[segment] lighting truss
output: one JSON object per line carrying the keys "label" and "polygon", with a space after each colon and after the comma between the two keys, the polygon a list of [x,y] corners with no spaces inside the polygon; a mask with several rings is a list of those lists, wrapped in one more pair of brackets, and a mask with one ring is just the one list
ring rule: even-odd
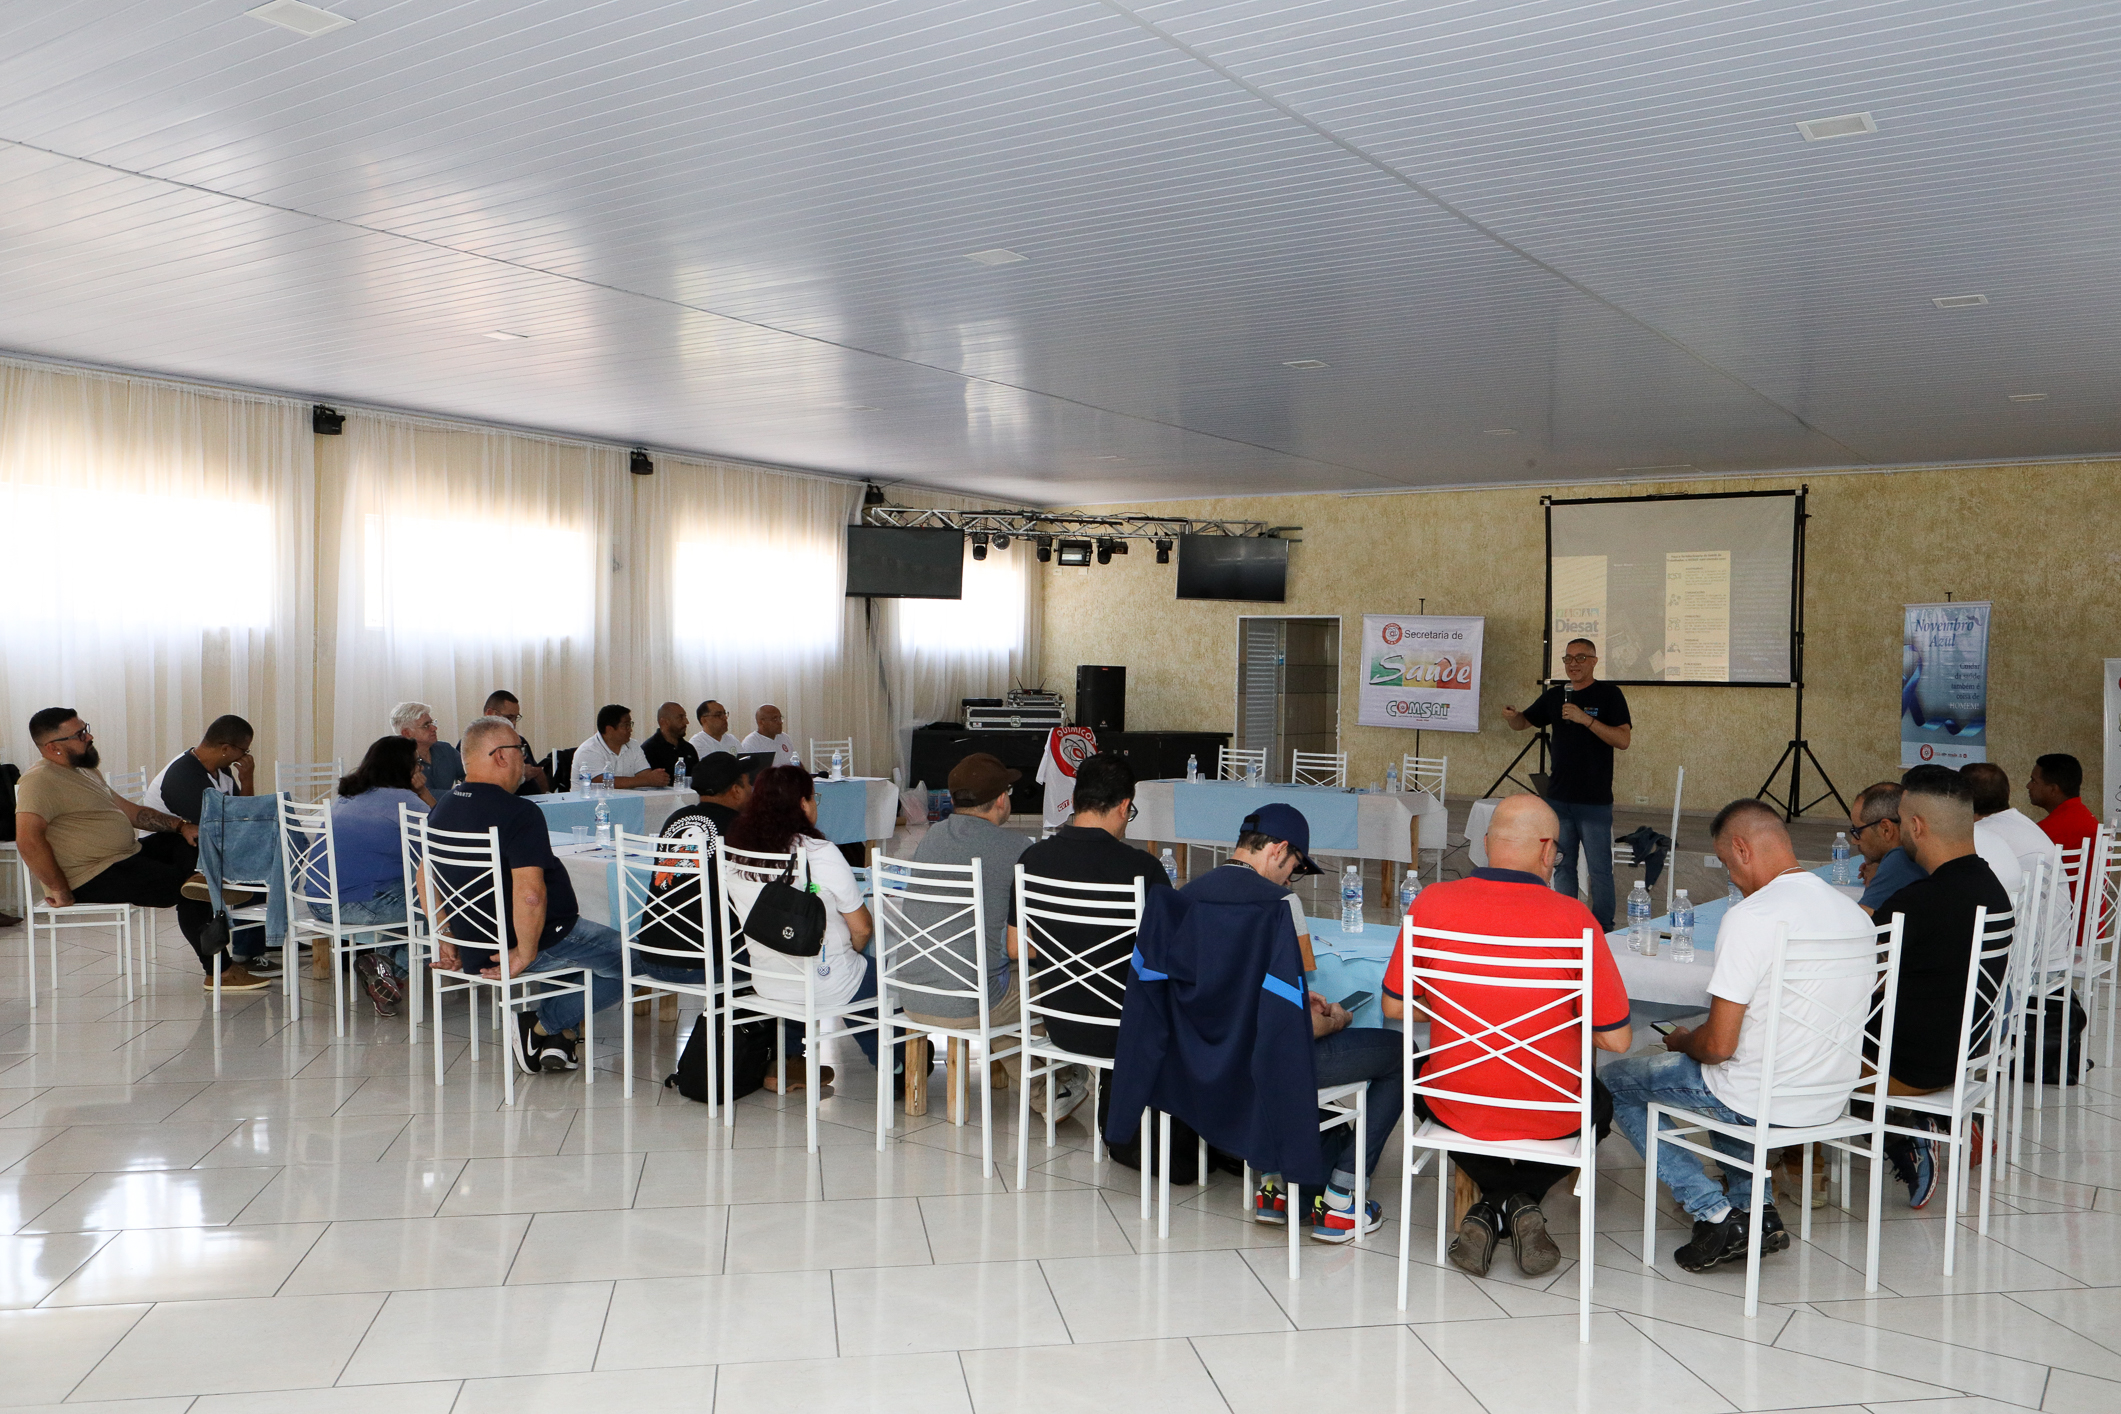
{"label": "lighting truss", "polygon": [[1199,520],[1136,514],[1113,516],[1082,516],[1052,513],[1031,509],[965,510],[872,505],[864,508],[863,523],[876,526],[960,530],[972,534],[1016,537],[1059,536],[1124,540],[1167,540],[1180,535],[1224,536],[1233,538],[1292,537],[1301,526],[1270,526],[1263,521]]}

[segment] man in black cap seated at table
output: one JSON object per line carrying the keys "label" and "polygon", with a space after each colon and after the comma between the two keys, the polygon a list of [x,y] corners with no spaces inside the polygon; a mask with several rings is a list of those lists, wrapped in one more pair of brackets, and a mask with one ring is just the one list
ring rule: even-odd
{"label": "man in black cap seated at table", "polygon": [[[700,800],[675,812],[665,821],[659,835],[663,840],[693,842],[704,856],[704,875],[708,890],[706,943],[717,977],[721,973],[717,937],[719,892],[716,881],[716,853],[749,796],[758,759],[717,752],[706,757],[693,772],[690,781]],[[673,946],[674,929],[653,926],[644,932],[644,941],[659,947]],[[687,895],[696,894],[697,886],[688,879],[674,884]],[[654,889],[658,899],[675,881],[659,879]],[[682,896],[673,907],[690,908],[690,899]]]}

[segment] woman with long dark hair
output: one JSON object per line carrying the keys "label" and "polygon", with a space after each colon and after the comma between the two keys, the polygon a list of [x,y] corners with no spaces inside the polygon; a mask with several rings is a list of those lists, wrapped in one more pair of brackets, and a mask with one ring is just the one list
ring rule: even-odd
{"label": "woman with long dark hair", "polygon": [[[803,967],[815,967],[815,997],[819,1007],[835,1007],[877,995],[876,960],[865,950],[873,928],[862,893],[843,854],[816,829],[817,802],[811,776],[799,767],[781,766],[760,773],[728,836],[735,849],[778,854],[801,850],[811,888],[825,901],[827,921],[822,950],[816,958],[789,958],[755,945],[749,949],[755,991],[761,996],[778,1001],[803,1001]],[[737,876],[730,880],[731,901],[739,917],[746,916],[762,885]],[[789,1024],[791,1062],[806,1055],[806,1038],[801,1024]],[[873,1029],[857,1033],[856,1041],[873,1066],[877,1060],[877,1035]],[[804,1086],[801,1069],[791,1065],[787,1079],[791,1091]],[[821,1066],[821,1080],[830,1082],[832,1069]],[[774,1089],[776,1076],[770,1071],[765,1084]]]}
{"label": "woman with long dark hair", "polygon": [[[399,808],[403,804],[419,815],[430,809],[417,744],[410,738],[394,735],[374,740],[356,769],[341,778],[332,805],[332,825],[340,922],[351,924],[402,924],[406,918]],[[406,969],[405,949],[399,946],[387,961],[381,949],[364,948],[354,954],[354,969],[380,1017],[396,1016]],[[327,920],[329,911],[312,904],[312,913]],[[374,937],[365,933],[356,937],[356,944]]]}

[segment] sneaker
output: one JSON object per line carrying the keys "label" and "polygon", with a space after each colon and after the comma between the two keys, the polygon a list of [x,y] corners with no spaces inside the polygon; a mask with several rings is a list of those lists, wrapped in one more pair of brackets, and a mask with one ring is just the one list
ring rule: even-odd
{"label": "sneaker", "polygon": [[354,963],[354,970],[373,1004],[377,1017],[396,1017],[398,1003],[403,998],[403,988],[390,965],[377,953],[371,951],[358,954]]}
{"label": "sneaker", "polygon": [[274,978],[281,977],[283,970],[279,953],[268,951],[254,956],[236,958],[237,964],[254,975]]}
{"label": "sneaker", "polygon": [[1763,1254],[1781,1252],[1791,1247],[1791,1239],[1773,1202],[1763,1203],[1762,1216],[1762,1234],[1761,1249]]}
{"label": "sneaker", "polygon": [[1270,1175],[1262,1178],[1256,1191],[1253,1206],[1253,1217],[1255,1222],[1280,1226],[1287,1225],[1287,1193],[1277,1177]]}
{"label": "sneaker", "polygon": [[1483,1277],[1488,1274],[1501,1223],[1501,1214],[1489,1203],[1482,1201],[1474,1204],[1465,1214],[1449,1247],[1447,1255],[1452,1264],[1471,1275]]}
{"label": "sneaker", "polygon": [[[1056,1124],[1067,1119],[1087,1098],[1089,1091],[1088,1085],[1078,1078],[1070,1077],[1056,1085],[1052,1102],[1044,1113]],[[1043,1086],[1039,1086],[1036,1095],[1043,1097]]]}
{"label": "sneaker", "polygon": [[537,1049],[536,1056],[540,1069],[547,1072],[573,1071],[580,1068],[577,1039],[563,1035],[538,1034],[534,1038]]}
{"label": "sneaker", "polygon": [[1912,1173],[1907,1179],[1909,1190],[1909,1207],[1918,1210],[1926,1206],[1935,1192],[1937,1181],[1937,1170],[1934,1144],[1929,1139],[1912,1139],[1910,1143],[1912,1151]]}
{"label": "sneaker", "polygon": [[1529,1276],[1541,1275],[1552,1271],[1560,1262],[1562,1253],[1548,1232],[1543,1212],[1538,1204],[1520,1194],[1512,1196],[1505,1206],[1504,1217],[1510,1233],[1514,1260],[1522,1273]]}
{"label": "sneaker", "polygon": [[536,1014],[528,1008],[515,1012],[516,1026],[509,1032],[511,1056],[525,1073],[536,1074],[542,1070],[538,1053],[538,1039],[535,1035]]}
{"label": "sneaker", "polygon": [[1718,1223],[1699,1219],[1694,1222],[1692,1239],[1674,1252],[1679,1267],[1690,1272],[1704,1272],[1729,1261],[1746,1259],[1748,1249],[1748,1234],[1745,1216],[1734,1210]]}
{"label": "sneaker", "polygon": [[[257,976],[240,965],[223,967],[220,986],[224,992],[235,991],[261,991],[272,985],[269,979]],[[211,993],[215,984],[213,975],[209,973],[202,978],[204,991]]]}
{"label": "sneaker", "polygon": [[1360,1229],[1355,1218],[1353,1194],[1330,1186],[1313,1200],[1311,1214],[1312,1230],[1310,1235],[1315,1240],[1334,1243],[1344,1243],[1382,1228],[1384,1219],[1381,1204],[1374,1200],[1367,1200]]}

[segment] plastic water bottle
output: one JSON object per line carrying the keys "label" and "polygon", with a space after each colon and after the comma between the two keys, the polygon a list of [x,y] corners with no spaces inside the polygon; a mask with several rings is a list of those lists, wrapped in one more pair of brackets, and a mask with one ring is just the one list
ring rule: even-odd
{"label": "plastic water bottle", "polygon": [[594,812],[595,830],[595,842],[598,848],[609,848],[613,842],[612,824],[605,798],[600,795],[597,800]]}
{"label": "plastic water bottle", "polygon": [[1837,832],[1833,842],[1831,858],[1831,882],[1837,885],[1845,885],[1850,882],[1849,871],[1850,852],[1848,839],[1845,832]]}
{"label": "plastic water bottle", "polygon": [[1160,864],[1173,884],[1177,885],[1177,865],[1173,850],[1167,847],[1162,850],[1160,857]]}
{"label": "plastic water bottle", "polygon": [[1727,902],[1731,904],[1742,903],[1744,895],[1733,878],[1729,883],[1727,889]]}
{"label": "plastic water bottle", "polygon": [[1694,907],[1687,890],[1681,889],[1676,891],[1672,917],[1672,960],[1677,963],[1692,963],[1694,959],[1693,937],[1694,919]]}
{"label": "plastic water bottle", "polygon": [[1626,907],[1629,926],[1629,945],[1631,950],[1646,956],[1654,956],[1656,951],[1656,936],[1650,924],[1653,906],[1650,895],[1643,880],[1636,880],[1628,896]]}
{"label": "plastic water bottle", "polygon": [[843,771],[844,763],[842,749],[836,747],[832,752],[829,775],[830,779],[835,780],[843,779]]}
{"label": "plastic water bottle", "polygon": [[1185,769],[1185,779],[1189,782],[1196,782],[1199,778],[1199,769],[1197,755],[1189,755]]}
{"label": "plastic water bottle", "polygon": [[1263,774],[1261,764],[1256,761],[1248,763],[1247,770],[1247,785],[1255,788],[1261,786]]}
{"label": "plastic water bottle", "polygon": [[1415,871],[1411,869],[1403,873],[1397,896],[1399,914],[1403,917],[1407,914],[1421,890],[1421,884]]}
{"label": "plastic water bottle", "polygon": [[1400,789],[1400,784],[1398,766],[1394,764],[1387,767],[1385,775],[1385,789],[1387,793],[1398,793]]}
{"label": "plastic water bottle", "polygon": [[1363,931],[1363,883],[1357,864],[1348,864],[1341,880],[1341,928],[1344,933],[1359,933]]}

